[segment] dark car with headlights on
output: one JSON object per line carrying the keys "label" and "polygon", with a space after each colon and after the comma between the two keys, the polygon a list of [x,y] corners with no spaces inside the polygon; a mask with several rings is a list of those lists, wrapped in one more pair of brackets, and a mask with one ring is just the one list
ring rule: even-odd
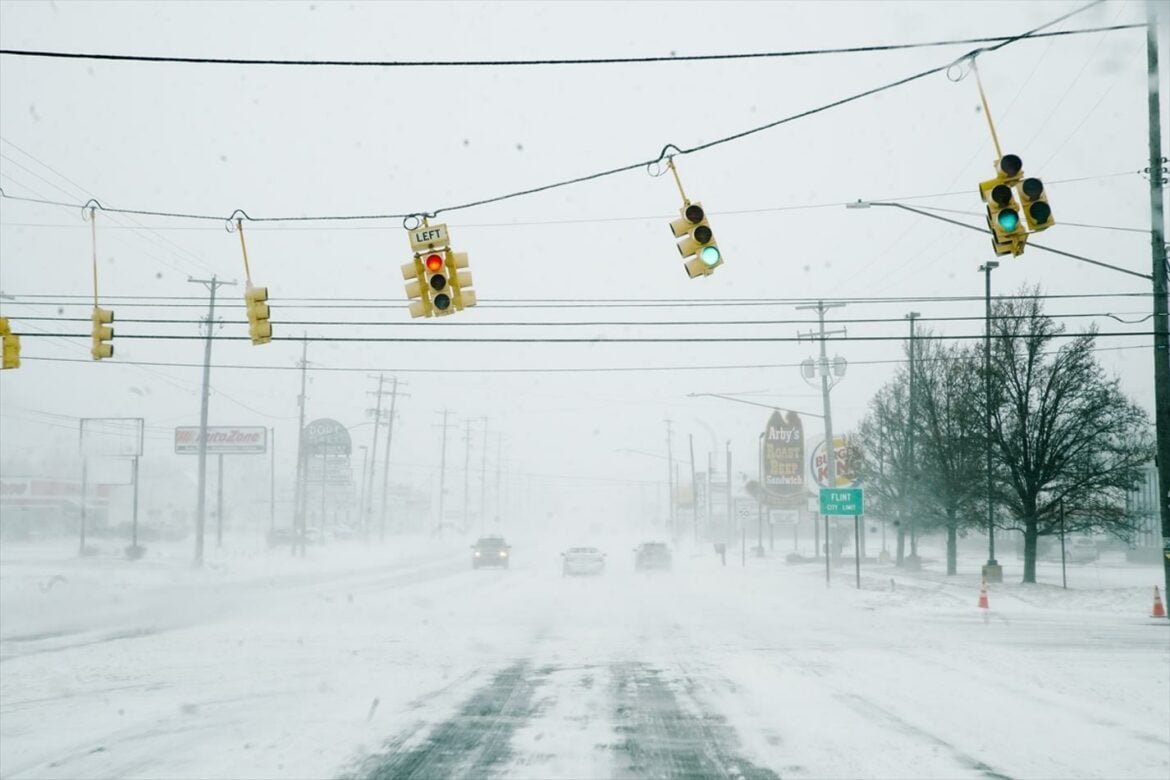
{"label": "dark car with headlights on", "polygon": [[509,568],[510,547],[501,536],[487,536],[479,539],[471,548],[473,552],[472,560],[473,568],[477,569],[483,567],[498,567]]}

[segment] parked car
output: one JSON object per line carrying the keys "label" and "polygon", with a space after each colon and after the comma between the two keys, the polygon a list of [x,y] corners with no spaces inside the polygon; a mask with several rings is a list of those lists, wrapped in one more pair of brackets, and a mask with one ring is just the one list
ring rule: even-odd
{"label": "parked car", "polygon": [[471,548],[473,552],[472,559],[473,569],[489,566],[508,568],[510,560],[510,547],[501,536],[486,536],[479,539]]}
{"label": "parked car", "polygon": [[648,570],[669,570],[672,566],[672,557],[670,549],[664,542],[644,542],[635,549],[635,570],[641,571]]}
{"label": "parked car", "polygon": [[563,576],[574,575],[599,575],[604,572],[605,562],[605,553],[594,547],[573,547],[560,554],[563,560],[562,569]]}

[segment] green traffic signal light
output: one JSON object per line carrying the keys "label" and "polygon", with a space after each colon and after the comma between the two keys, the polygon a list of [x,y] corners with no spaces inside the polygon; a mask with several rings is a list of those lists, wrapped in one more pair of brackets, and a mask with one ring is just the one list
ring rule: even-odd
{"label": "green traffic signal light", "polygon": [[443,292],[434,296],[433,304],[435,308],[441,311],[447,310],[451,304],[451,300],[449,296]]}
{"label": "green traffic signal light", "polygon": [[707,246],[699,251],[699,257],[706,266],[713,267],[719,263],[721,256],[719,249],[714,246]]}
{"label": "green traffic signal light", "polygon": [[1014,209],[1003,209],[998,214],[996,218],[999,225],[1005,232],[1012,232],[1019,226],[1019,215]]}

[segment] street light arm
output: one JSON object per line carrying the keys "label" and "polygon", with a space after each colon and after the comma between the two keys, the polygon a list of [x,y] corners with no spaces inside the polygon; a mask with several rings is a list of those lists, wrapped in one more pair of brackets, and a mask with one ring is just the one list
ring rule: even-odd
{"label": "street light arm", "polygon": [[[874,202],[859,201],[846,205],[847,208],[858,209],[874,206],[896,207],[919,215],[938,220],[986,234],[991,236],[991,231],[981,227],[973,225],[894,202]],[[1028,243],[1029,247],[1066,257],[1141,278],[1150,281],[1154,280],[1152,276],[1121,267],[1035,243]]]}
{"label": "street light arm", "polygon": [[686,397],[712,397],[735,402],[771,409],[775,411],[779,411],[794,412],[801,415],[807,415],[813,417],[822,418],[822,415],[799,410],[790,409],[773,405],[756,402],[713,393],[691,393]]}

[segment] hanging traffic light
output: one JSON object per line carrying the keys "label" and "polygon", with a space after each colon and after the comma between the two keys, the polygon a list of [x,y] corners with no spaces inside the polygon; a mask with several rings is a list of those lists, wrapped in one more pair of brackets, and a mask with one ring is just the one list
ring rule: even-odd
{"label": "hanging traffic light", "polygon": [[0,341],[2,341],[2,369],[12,369],[20,367],[20,337],[11,332],[8,318],[0,318]]}
{"label": "hanging traffic light", "polygon": [[1025,230],[1021,227],[1020,212],[1012,187],[1019,179],[1022,168],[1022,162],[1018,156],[1009,154],[1004,156],[997,164],[998,174],[996,178],[980,183],[980,195],[987,205],[987,221],[989,229],[993,233],[992,244],[996,255],[1019,255],[1024,251],[1027,235]]}
{"label": "hanging traffic light", "polygon": [[724,261],[701,204],[687,202],[680,210],[682,217],[670,223],[672,233],[676,239],[681,239],[678,243],[679,252],[685,261],[684,267],[690,279],[700,275],[709,275]]}
{"label": "hanging traffic light", "polygon": [[438,316],[448,313],[452,306],[453,291],[451,287],[444,253],[431,252],[423,257],[424,272],[433,311]]}
{"label": "hanging traffic light", "polygon": [[1040,232],[1052,226],[1054,223],[1043,183],[1039,178],[1030,177],[1023,179],[1019,186],[1020,197],[1026,222],[1031,232]]}
{"label": "hanging traffic light", "polygon": [[114,347],[111,342],[114,336],[114,330],[110,325],[114,320],[114,313],[110,310],[95,306],[91,318],[93,326],[92,331],[92,342],[91,355],[94,360],[99,360],[112,357],[114,353]]}
{"label": "hanging traffic light", "polygon": [[432,226],[424,224],[410,232],[410,241],[415,253],[413,261],[403,265],[402,269],[411,317],[442,316],[476,304],[475,292],[471,290],[472,278],[468,266],[468,254],[451,251],[445,224]]}
{"label": "hanging traffic light", "polygon": [[270,320],[270,308],[267,303],[268,297],[267,287],[253,287],[249,285],[245,293],[245,299],[247,315],[249,322],[249,334],[254,345],[270,343],[272,335],[272,330]]}

